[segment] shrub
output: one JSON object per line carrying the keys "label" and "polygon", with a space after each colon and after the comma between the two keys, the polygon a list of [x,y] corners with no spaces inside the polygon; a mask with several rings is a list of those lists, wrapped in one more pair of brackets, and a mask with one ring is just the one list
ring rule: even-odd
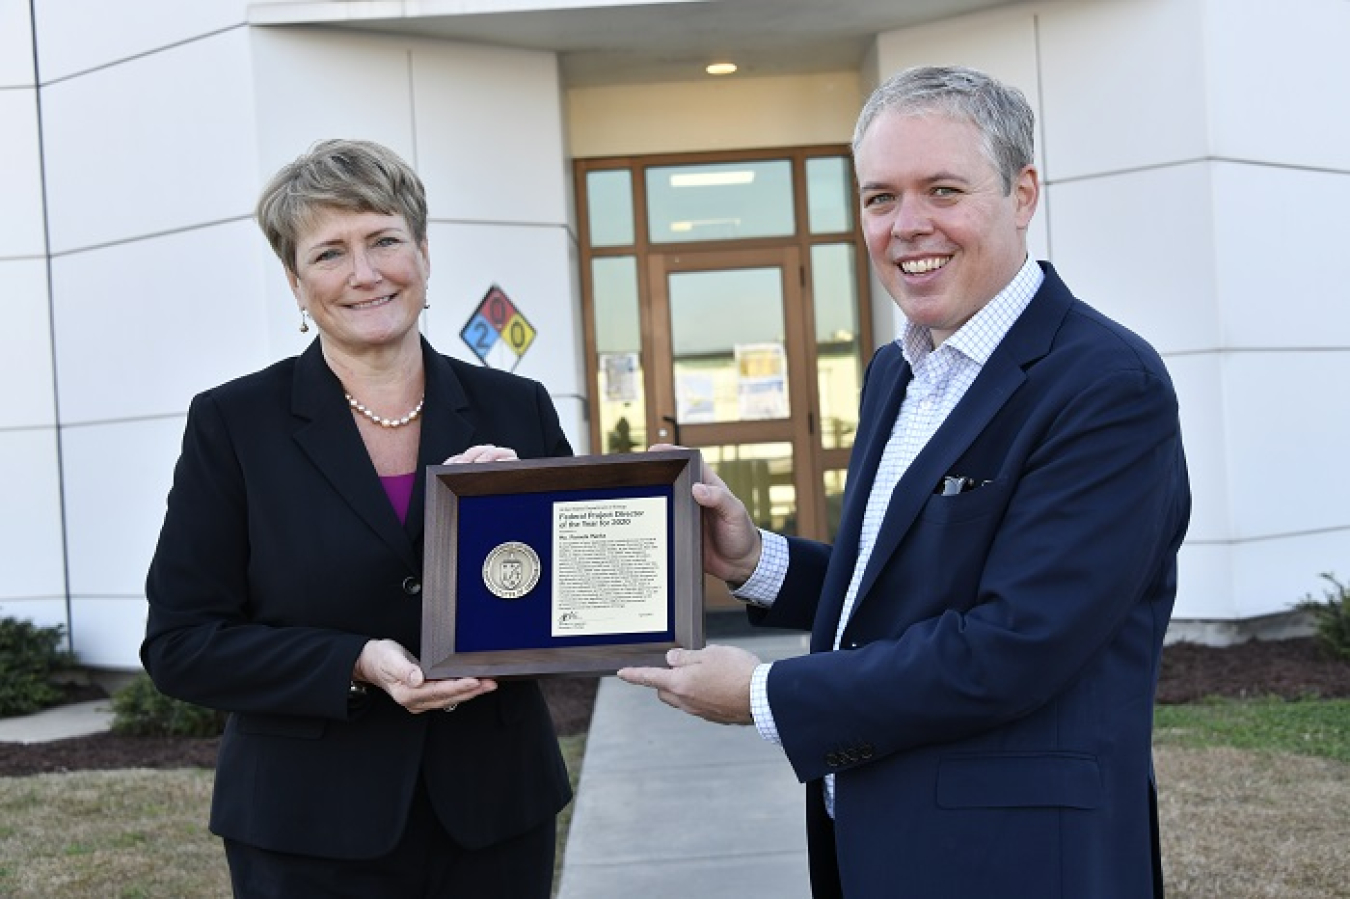
{"label": "shrub", "polygon": [[218,736],[223,730],[225,717],[223,713],[166,696],[158,691],[148,674],[142,673],[113,695],[112,704],[114,715],[112,730],[116,733],[135,736],[210,737]]}
{"label": "shrub", "polygon": [[1324,591],[1324,600],[1315,600],[1309,594],[1297,607],[1308,612],[1312,615],[1320,644],[1334,656],[1350,661],[1350,585],[1341,584],[1332,573],[1324,573],[1320,576],[1332,585],[1332,589]]}
{"label": "shrub", "polygon": [[58,703],[65,694],[53,683],[52,674],[71,664],[71,654],[60,648],[64,639],[63,626],[43,627],[13,618],[0,619],[0,717],[30,714]]}

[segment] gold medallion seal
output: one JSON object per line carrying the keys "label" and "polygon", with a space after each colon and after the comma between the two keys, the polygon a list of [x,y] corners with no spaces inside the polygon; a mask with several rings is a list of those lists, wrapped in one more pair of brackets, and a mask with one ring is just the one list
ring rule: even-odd
{"label": "gold medallion seal", "polygon": [[487,555],[483,565],[483,582],[490,592],[501,599],[516,599],[530,592],[537,584],[540,576],[541,564],[537,554],[529,545],[511,540],[496,547]]}

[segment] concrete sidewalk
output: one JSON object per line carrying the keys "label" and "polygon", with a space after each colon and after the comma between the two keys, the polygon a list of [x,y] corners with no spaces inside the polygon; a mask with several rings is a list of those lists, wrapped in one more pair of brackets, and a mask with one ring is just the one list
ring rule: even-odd
{"label": "concrete sidewalk", "polygon": [[[764,742],[753,727],[720,726],[695,719],[661,703],[653,691],[606,677],[599,687],[567,843],[558,899],[757,899],[810,899],[806,857],[803,792],[780,748]],[[768,633],[764,636],[709,637],[709,642],[742,646],[767,661],[806,653],[805,635]]]}
{"label": "concrete sidewalk", "polygon": [[111,699],[102,699],[51,708],[26,716],[0,719],[0,743],[35,743],[89,735],[108,730],[113,718]]}

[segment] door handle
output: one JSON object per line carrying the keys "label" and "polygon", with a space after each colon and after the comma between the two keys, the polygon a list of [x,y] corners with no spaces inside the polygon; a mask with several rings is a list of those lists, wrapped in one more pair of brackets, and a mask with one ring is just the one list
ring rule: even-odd
{"label": "door handle", "polygon": [[658,436],[664,439],[668,438],[668,442],[678,445],[682,445],[680,437],[680,426],[676,417],[669,415],[663,415],[661,421],[669,424],[669,428],[665,427],[658,428]]}

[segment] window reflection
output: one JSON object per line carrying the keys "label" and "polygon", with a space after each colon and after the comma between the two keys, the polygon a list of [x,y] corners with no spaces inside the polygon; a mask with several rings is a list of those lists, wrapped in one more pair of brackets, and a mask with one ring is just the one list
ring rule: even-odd
{"label": "window reflection", "polygon": [[710,423],[787,418],[788,414],[788,383],[781,271],[778,267],[673,273],[668,279],[677,420],[682,424]]}
{"label": "window reflection", "polygon": [[599,392],[597,404],[604,454],[640,451],[646,447],[645,386],[640,352],[641,344],[637,266],[635,256],[594,258],[591,265]]}
{"label": "window reflection", "polygon": [[646,173],[649,238],[653,243],[663,243],[789,236],[795,231],[793,186],[790,160],[652,167]]}
{"label": "window reflection", "polygon": [[744,504],[756,526],[791,536],[798,535],[797,508],[791,443],[783,442],[702,447],[703,458]]}
{"label": "window reflection", "polygon": [[857,291],[854,247],[850,244],[813,245],[811,252],[818,382],[822,446],[827,449],[852,447],[857,424],[857,407],[862,367],[857,311]]}
{"label": "window reflection", "polygon": [[591,247],[629,246],[635,242],[634,220],[631,173],[627,169],[593,171],[588,173],[586,181],[590,243]]}
{"label": "window reflection", "polygon": [[852,230],[853,193],[849,161],[843,157],[817,157],[806,159],[806,173],[809,231],[814,234],[829,234],[847,232]]}

